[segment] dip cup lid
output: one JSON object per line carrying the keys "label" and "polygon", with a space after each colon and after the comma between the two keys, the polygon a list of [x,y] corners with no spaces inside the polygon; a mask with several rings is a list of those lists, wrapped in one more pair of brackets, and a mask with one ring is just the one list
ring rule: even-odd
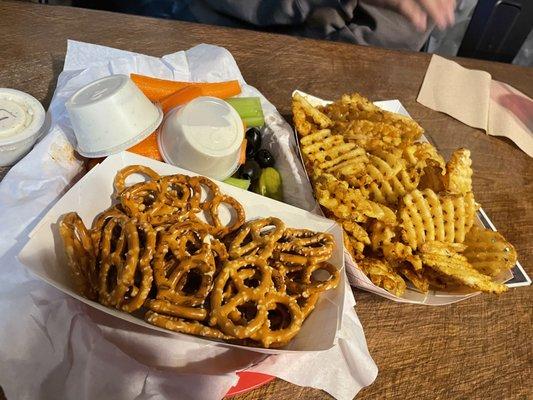
{"label": "dip cup lid", "polygon": [[242,121],[236,110],[226,102],[214,97],[203,96],[195,99],[183,106],[173,110],[165,119],[158,137],[158,142],[161,154],[166,162],[198,173],[215,179],[222,180],[232,175],[238,167],[239,154],[244,135],[244,129]]}
{"label": "dip cup lid", "polygon": [[0,145],[4,145],[13,144],[37,135],[41,134],[40,130],[44,127],[46,113],[40,102],[29,94],[14,89],[0,88]]}
{"label": "dip cup lid", "polygon": [[133,82],[127,75],[112,75],[93,82],[79,90],[65,103],[77,141],[77,150],[81,155],[91,158],[104,157],[125,150],[141,141],[157,129],[163,118],[163,111],[151,102]]}

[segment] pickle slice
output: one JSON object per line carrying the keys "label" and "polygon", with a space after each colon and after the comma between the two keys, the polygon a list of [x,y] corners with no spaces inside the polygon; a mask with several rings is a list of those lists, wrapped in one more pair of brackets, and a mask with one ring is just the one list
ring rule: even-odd
{"label": "pickle slice", "polygon": [[282,180],[281,176],[277,170],[273,167],[269,167],[262,170],[259,179],[255,188],[255,192],[262,195],[279,201],[283,201],[283,197]]}

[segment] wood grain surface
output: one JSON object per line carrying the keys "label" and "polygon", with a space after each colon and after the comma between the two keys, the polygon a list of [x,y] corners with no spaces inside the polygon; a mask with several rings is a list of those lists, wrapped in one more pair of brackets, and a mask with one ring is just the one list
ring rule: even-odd
{"label": "wood grain surface", "polygon": [[[399,99],[446,156],[460,145],[471,149],[474,169],[474,189],[476,197],[499,230],[516,246],[521,261],[529,274],[533,276],[533,160],[509,141],[488,136],[449,117],[421,106],[415,100],[429,61],[428,54],[402,52],[238,30],[94,11],[14,2],[0,2],[0,87],[11,87],[26,91],[48,106],[64,60],[67,38],[158,56],[188,48],[202,42],[224,46],[234,55],[246,81],[260,90],[286,118],[290,118],[290,96],[293,89],[298,88],[324,98],[335,98],[346,92],[358,91],[373,100]],[[499,297],[483,295],[450,306],[434,307],[398,304],[366,292],[354,290],[357,302],[356,310],[364,327],[370,351],[379,368],[379,376],[373,384],[358,394],[357,399],[532,399],[532,288],[513,289]],[[506,82],[533,97],[533,69],[474,60],[458,59],[463,66],[489,71],[495,79]],[[318,390],[297,386],[278,380],[234,399],[322,399],[330,396]]]}

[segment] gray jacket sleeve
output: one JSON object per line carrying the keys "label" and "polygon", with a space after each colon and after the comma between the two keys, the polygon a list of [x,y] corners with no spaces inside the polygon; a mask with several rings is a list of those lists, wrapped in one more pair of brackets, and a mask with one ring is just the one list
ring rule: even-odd
{"label": "gray jacket sleeve", "polygon": [[358,0],[192,0],[189,7],[199,22],[237,27],[256,28],[315,38],[342,41],[391,48],[419,50],[427,39],[431,30],[421,33],[416,31],[403,16],[393,11],[374,6]]}

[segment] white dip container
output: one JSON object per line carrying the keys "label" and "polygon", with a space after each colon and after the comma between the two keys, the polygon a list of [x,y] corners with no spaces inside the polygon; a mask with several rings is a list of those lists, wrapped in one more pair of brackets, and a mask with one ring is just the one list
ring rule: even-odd
{"label": "white dip container", "polygon": [[223,180],[229,177],[238,169],[240,150],[244,137],[244,129],[242,121],[236,110],[226,102],[217,98],[204,96],[195,99],[183,106],[172,110],[165,119],[158,137],[159,148],[163,158],[167,163],[219,180]]}
{"label": "white dip container", "polygon": [[0,166],[9,166],[14,164],[27,153],[28,153],[43,132],[45,127],[45,111],[40,102],[30,95],[20,91],[12,89],[0,88]]}
{"label": "white dip container", "polygon": [[133,82],[127,75],[112,75],[93,82],[79,90],[65,103],[77,141],[77,152],[88,158],[104,157],[127,149],[138,143],[154,132],[161,122],[163,117],[162,111],[151,102]]}

